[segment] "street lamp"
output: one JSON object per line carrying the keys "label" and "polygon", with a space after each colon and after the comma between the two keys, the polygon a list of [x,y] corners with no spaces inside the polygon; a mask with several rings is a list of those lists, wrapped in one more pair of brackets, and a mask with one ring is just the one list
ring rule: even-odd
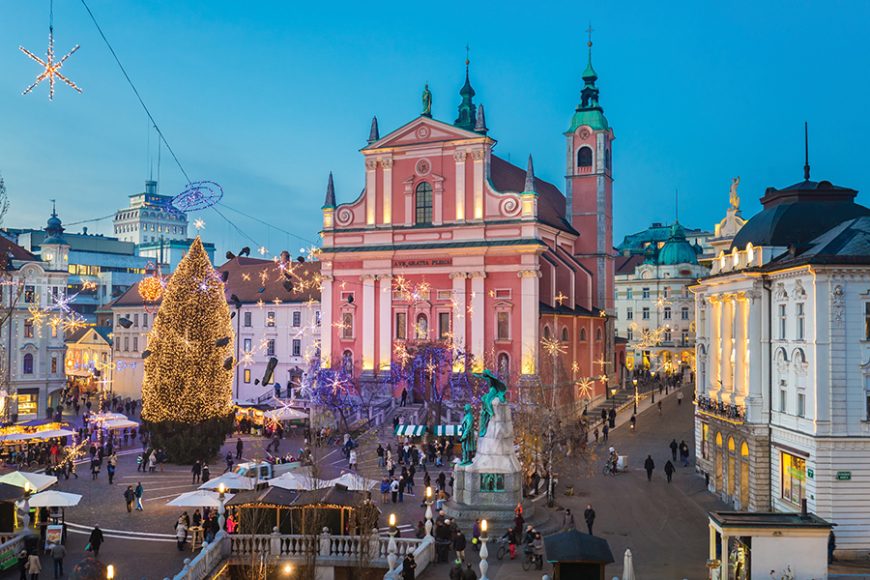
{"label": "street lamp", "polygon": [[481,538],[480,536],[481,546],[479,555],[480,557],[480,562],[479,567],[481,575],[479,580],[489,580],[487,574],[489,565],[487,561],[488,555],[487,543],[488,539],[488,523],[486,519],[482,519],[481,522]]}
{"label": "street lamp", "polygon": [[218,519],[219,529],[222,530],[224,529],[225,521],[225,509],[224,505],[225,501],[225,495],[227,490],[225,485],[222,482],[218,487],[219,498],[220,504],[220,509]]}
{"label": "street lamp", "polygon": [[393,571],[396,567],[397,561],[397,546],[395,538],[397,532],[396,521],[396,517],[395,513],[391,513],[388,518],[389,530],[388,532],[390,537],[388,544],[388,554],[387,559],[389,571]]}
{"label": "street lamp", "polygon": [[632,380],[634,388],[634,412],[635,416],[637,414],[638,396],[638,378],[637,380],[636,378]]}
{"label": "street lamp", "polygon": [[113,580],[115,577],[115,572],[114,567],[112,564],[108,564],[106,572],[106,576],[107,580]]}
{"label": "street lamp", "polygon": [[292,564],[288,562],[283,566],[282,571],[284,576],[289,576],[293,573],[293,568]]}
{"label": "street lamp", "polygon": [[431,486],[427,486],[425,490],[425,502],[426,506],[425,517],[425,529],[427,537],[431,537],[433,524],[432,521],[433,516],[432,507],[433,502],[432,499],[433,491]]}

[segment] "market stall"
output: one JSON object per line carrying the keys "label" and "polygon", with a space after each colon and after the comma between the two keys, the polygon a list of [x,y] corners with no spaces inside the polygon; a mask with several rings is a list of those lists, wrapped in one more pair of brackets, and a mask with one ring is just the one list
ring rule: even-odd
{"label": "market stall", "polygon": [[462,432],[462,425],[450,424],[443,425],[437,425],[434,427],[433,434],[437,437],[456,437],[461,436]]}
{"label": "market stall", "polygon": [[397,437],[422,437],[426,432],[428,428],[424,425],[405,425],[401,424],[397,425],[394,432]]}

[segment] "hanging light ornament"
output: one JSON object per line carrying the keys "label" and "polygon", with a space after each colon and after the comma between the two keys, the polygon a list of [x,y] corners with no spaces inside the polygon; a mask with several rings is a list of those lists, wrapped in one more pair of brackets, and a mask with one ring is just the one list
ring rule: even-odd
{"label": "hanging light ornament", "polygon": [[49,39],[45,61],[20,45],[19,48],[25,55],[43,67],[42,71],[36,78],[35,82],[25,89],[22,94],[25,95],[29,93],[44,80],[48,79],[49,87],[49,100],[53,100],[55,79],[61,80],[78,93],[82,93],[82,89],[60,72],[60,70],[67,59],[81,47],[77,44],[70,51],[59,60],[55,60],[54,49],[53,26],[53,1],[50,4],[50,16]]}
{"label": "hanging light ornament", "polygon": [[162,297],[163,289],[163,282],[159,275],[155,274],[147,276],[141,280],[138,286],[138,291],[141,298],[147,302],[157,302]]}

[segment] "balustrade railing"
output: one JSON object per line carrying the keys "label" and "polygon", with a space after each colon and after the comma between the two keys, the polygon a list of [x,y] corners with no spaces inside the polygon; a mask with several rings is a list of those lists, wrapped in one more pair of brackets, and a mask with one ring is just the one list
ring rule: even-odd
{"label": "balustrade railing", "polygon": [[173,577],[173,580],[204,580],[210,577],[211,573],[215,570],[224,558],[224,554],[229,537],[225,532],[221,531],[217,535],[212,543],[206,544],[197,556],[192,559],[185,559],[183,568],[178,574]]}
{"label": "balustrade railing", "polygon": [[728,404],[721,401],[716,401],[704,395],[698,395],[696,403],[699,409],[707,413],[727,419],[741,422],[745,420],[745,407],[742,405],[732,404]]}

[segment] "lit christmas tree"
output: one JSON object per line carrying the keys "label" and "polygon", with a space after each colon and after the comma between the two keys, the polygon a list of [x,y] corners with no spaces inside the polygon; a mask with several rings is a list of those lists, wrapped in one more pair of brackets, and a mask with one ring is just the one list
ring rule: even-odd
{"label": "lit christmas tree", "polygon": [[188,463],[213,457],[232,429],[233,331],[222,280],[211,264],[198,236],[175,271],[164,292],[162,302],[150,332],[144,369],[142,418],[151,435],[151,445],[156,448],[163,448],[172,461]]}

